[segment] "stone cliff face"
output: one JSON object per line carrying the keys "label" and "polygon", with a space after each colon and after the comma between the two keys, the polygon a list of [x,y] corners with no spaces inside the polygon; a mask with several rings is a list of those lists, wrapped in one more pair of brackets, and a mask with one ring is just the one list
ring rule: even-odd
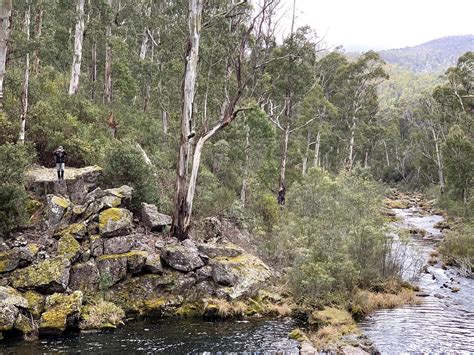
{"label": "stone cliff face", "polygon": [[38,168],[29,172],[29,188],[44,205],[36,214],[35,226],[14,235],[0,245],[0,332],[5,336],[20,332],[27,338],[42,332],[60,332],[72,327],[84,329],[116,327],[126,314],[191,315],[214,315],[216,300],[231,302],[253,298],[272,276],[271,270],[258,258],[226,240],[225,236],[206,235],[199,239],[180,242],[167,237],[166,230],[171,221],[170,217],[160,213],[154,205],[143,204],[140,213],[133,213],[129,208],[133,193],[132,187],[124,186],[113,189],[103,189],[97,186],[101,170],[97,167],[68,170],[64,182],[56,182],[53,169]]}

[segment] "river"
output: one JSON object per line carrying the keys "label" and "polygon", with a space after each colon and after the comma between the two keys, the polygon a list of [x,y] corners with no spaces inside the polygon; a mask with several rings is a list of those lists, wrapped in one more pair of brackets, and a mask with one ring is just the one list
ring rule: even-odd
{"label": "river", "polygon": [[413,237],[412,240],[401,254],[407,256],[404,278],[419,285],[422,297],[422,303],[418,305],[407,306],[395,309],[377,311],[371,316],[362,321],[359,325],[365,335],[373,341],[377,349],[383,354],[418,353],[470,353],[474,352],[474,279],[462,276],[455,268],[443,269],[440,262],[428,267],[426,271],[421,271],[419,267],[427,263],[431,253],[442,238],[441,232],[433,226],[438,222],[443,220],[443,216],[431,215],[424,215],[420,209],[415,207],[408,209],[395,209],[396,214],[400,221],[393,224],[394,229],[413,228],[423,229],[427,231],[426,237]]}
{"label": "river", "polygon": [[298,342],[288,338],[288,334],[296,325],[295,321],[289,318],[281,319],[254,319],[243,321],[227,321],[209,322],[199,319],[176,318],[172,319],[157,319],[149,318],[131,322],[114,330],[91,333],[69,334],[59,337],[41,338],[37,341],[30,342],[16,341],[0,342],[0,354],[75,354],[79,353],[88,354],[139,354],[144,353],[193,354],[218,353],[251,354],[267,353],[278,354],[298,354]]}

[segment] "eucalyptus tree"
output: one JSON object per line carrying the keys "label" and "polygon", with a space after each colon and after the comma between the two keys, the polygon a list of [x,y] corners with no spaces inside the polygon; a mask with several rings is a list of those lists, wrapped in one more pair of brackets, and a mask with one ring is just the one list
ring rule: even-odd
{"label": "eucalyptus tree", "polygon": [[72,95],[76,93],[79,87],[79,81],[81,69],[82,54],[83,50],[84,26],[84,4],[85,0],[76,0],[76,6],[77,16],[75,28],[74,45],[74,52],[72,64],[70,81],[69,88],[69,95]]}
{"label": "eucalyptus tree", "polygon": [[9,44],[11,27],[12,0],[2,0],[0,8],[0,110],[4,111],[3,110],[3,102],[4,84],[4,80],[6,68],[6,63]]}
{"label": "eucalyptus tree", "polygon": [[[245,93],[247,87],[253,78],[254,68],[261,64],[262,57],[258,52],[248,55],[252,48],[253,43],[260,43],[263,39],[262,18],[268,16],[269,7],[277,0],[263,0],[254,11],[245,0],[237,3],[222,2],[223,7],[222,11],[212,7],[217,5],[209,3],[210,8],[203,12],[210,17],[203,24],[202,17],[203,4],[201,0],[189,0],[188,34],[182,99],[181,132],[176,177],[176,190],[174,204],[173,219],[170,234],[179,239],[186,239],[190,229],[193,203],[202,153],[205,143],[235,120],[241,112],[250,108],[240,107],[240,102]],[[226,26],[221,29],[223,37],[226,41],[226,59],[225,83],[220,101],[220,109],[215,120],[205,129],[198,133],[193,128],[195,123],[193,119],[193,107],[198,68],[197,62],[199,54],[201,29],[213,25],[213,21],[226,18]],[[192,151],[192,164],[190,157]]]}
{"label": "eucalyptus tree", "polygon": [[[29,81],[30,69],[30,59],[29,50],[27,47],[25,58],[23,82],[22,86],[21,97],[20,129],[19,138],[19,143],[24,143],[25,137],[26,122],[28,110]],[[31,0],[27,0],[26,4],[24,24],[24,31],[27,43],[29,45],[30,38],[31,4]]]}
{"label": "eucalyptus tree", "polygon": [[278,189],[279,193],[279,202],[283,203],[286,190],[286,171],[290,136],[309,125],[317,117],[309,117],[304,123],[297,119],[303,117],[297,115],[297,108],[311,90],[315,83],[316,44],[313,40],[313,33],[309,27],[303,27],[291,32],[281,46],[276,47],[273,51],[270,58],[271,62],[266,69],[270,77],[266,108],[270,120],[281,133],[281,150]]}
{"label": "eucalyptus tree", "polygon": [[370,51],[360,56],[355,62],[350,62],[340,68],[335,79],[336,91],[334,95],[334,103],[339,107],[341,115],[342,122],[347,128],[349,132],[346,165],[349,171],[351,171],[355,160],[356,136],[358,130],[363,120],[367,121],[374,118],[378,108],[377,93],[376,88],[388,77],[383,68],[384,62],[377,53]]}

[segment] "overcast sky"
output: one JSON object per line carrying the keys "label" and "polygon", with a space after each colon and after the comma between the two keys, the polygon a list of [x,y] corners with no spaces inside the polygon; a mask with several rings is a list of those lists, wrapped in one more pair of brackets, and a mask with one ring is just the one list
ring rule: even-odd
{"label": "overcast sky", "polygon": [[[330,46],[342,45],[348,50],[356,50],[397,48],[416,45],[437,38],[452,35],[474,34],[474,0],[296,0],[296,22],[297,26],[308,24],[317,31],[320,36],[326,34],[326,41]],[[286,15],[282,20],[283,27],[290,28],[293,0],[282,0]]]}

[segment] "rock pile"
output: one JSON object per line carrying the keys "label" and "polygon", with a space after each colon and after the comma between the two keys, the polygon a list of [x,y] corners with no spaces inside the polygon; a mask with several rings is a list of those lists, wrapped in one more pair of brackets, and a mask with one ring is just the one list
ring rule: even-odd
{"label": "rock pile", "polygon": [[[64,183],[48,181],[45,169],[39,169],[41,177],[30,171],[30,188],[45,204],[37,228],[15,235],[0,246],[0,333],[5,336],[20,331],[27,339],[40,332],[61,332],[68,328],[114,327],[122,321],[123,312],[143,314],[153,312],[164,315],[185,314],[188,308],[202,314],[206,300],[212,297],[232,300],[252,297],[272,275],[270,269],[259,259],[221,237],[199,242],[193,240],[177,241],[162,234],[171,222],[171,217],[159,213],[155,205],[145,204],[136,215],[129,209],[133,191],[128,185],[113,189],[103,189],[97,186],[99,168],[84,168],[73,176],[66,174],[66,187],[55,186]],[[106,319],[91,321],[91,313],[105,315]],[[102,309],[118,310],[113,314]]]}

